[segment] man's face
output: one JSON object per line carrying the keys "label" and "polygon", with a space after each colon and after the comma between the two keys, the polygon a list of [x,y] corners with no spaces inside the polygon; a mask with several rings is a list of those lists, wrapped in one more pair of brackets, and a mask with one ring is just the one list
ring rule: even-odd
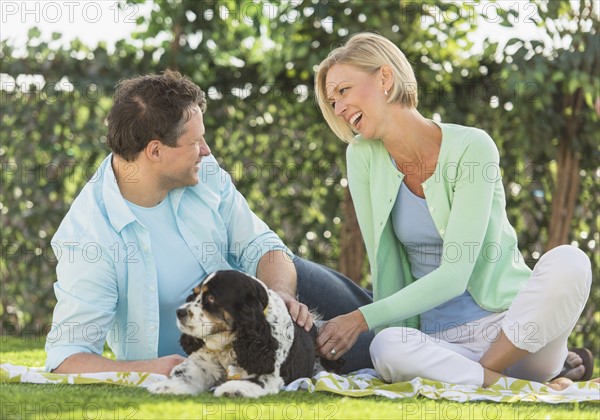
{"label": "man's face", "polygon": [[185,125],[184,133],[178,138],[176,147],[166,147],[162,149],[165,157],[163,164],[163,186],[170,190],[176,188],[195,185],[199,182],[198,175],[201,160],[204,156],[208,156],[211,152],[204,137],[205,129],[203,122],[203,117],[200,109],[196,106],[192,111],[192,117]]}

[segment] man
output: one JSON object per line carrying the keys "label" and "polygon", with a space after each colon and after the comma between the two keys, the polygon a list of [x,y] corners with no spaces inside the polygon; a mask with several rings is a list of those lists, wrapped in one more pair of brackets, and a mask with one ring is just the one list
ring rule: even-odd
{"label": "man", "polygon": [[[58,299],[46,345],[46,369],[58,373],[77,373],[107,371],[140,371],[167,374],[184,359],[178,340],[175,311],[192,289],[214,270],[234,268],[258,277],[283,298],[292,317],[298,325],[308,330],[314,322],[308,308],[316,308],[327,320],[371,302],[369,294],[338,273],[293,256],[274,232],[250,210],[246,201],[234,187],[228,174],[219,167],[206,141],[203,115],[206,105],[204,94],[198,86],[178,73],[168,71],[161,75],[144,76],[120,82],[108,118],[107,144],[112,151],[73,203],[51,242],[58,259],[55,293]],[[363,334],[353,351],[347,354],[345,371],[371,366],[368,348],[373,334]],[[107,340],[117,360],[106,359],[100,355]]]}

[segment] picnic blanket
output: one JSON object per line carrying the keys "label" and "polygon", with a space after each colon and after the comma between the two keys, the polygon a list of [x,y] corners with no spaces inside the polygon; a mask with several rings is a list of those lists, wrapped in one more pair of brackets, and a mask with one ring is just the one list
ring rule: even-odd
{"label": "picnic blanket", "polygon": [[[407,398],[421,396],[431,399],[444,399],[458,402],[477,401],[514,402],[521,401],[555,403],[564,403],[588,401],[600,402],[600,384],[593,382],[578,382],[562,391],[556,391],[540,383],[503,377],[489,388],[482,388],[475,386],[452,384],[418,378],[411,381],[388,384],[381,380],[373,369],[365,369],[346,375],[339,375],[327,372],[320,372],[311,378],[301,378],[287,385],[283,391],[329,392],[350,397],[379,396],[390,398]],[[145,373],[111,372],[88,374],[57,374],[44,372],[42,368],[23,367],[6,363],[0,365],[0,383],[72,384],[109,384],[146,387],[153,383],[167,379],[164,375]]]}

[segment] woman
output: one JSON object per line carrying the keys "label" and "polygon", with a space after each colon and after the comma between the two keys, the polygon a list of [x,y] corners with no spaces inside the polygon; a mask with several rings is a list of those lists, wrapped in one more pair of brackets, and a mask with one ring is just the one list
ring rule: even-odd
{"label": "woman", "polygon": [[334,49],[318,68],[315,84],[319,106],[330,127],[338,137],[350,144],[347,150],[348,181],[371,266],[375,302],[327,322],[319,337],[320,352],[334,360],[340,357],[352,346],[359,333],[369,330],[379,331],[370,348],[374,367],[386,381],[395,382],[420,377],[454,383],[488,386],[504,375],[542,382],[556,378],[567,361],[574,367],[569,373],[572,379],[590,378],[593,359],[587,349],[581,352],[588,364],[587,372],[580,356],[567,351],[567,340],[587,301],[591,284],[591,266],[586,254],[573,246],[560,246],[545,254],[531,271],[517,248],[517,237],[506,216],[504,188],[501,180],[498,151],[490,136],[478,129],[430,121],[417,112],[417,84],[412,68],[401,51],[388,39],[372,33],[354,35],[344,46]]}

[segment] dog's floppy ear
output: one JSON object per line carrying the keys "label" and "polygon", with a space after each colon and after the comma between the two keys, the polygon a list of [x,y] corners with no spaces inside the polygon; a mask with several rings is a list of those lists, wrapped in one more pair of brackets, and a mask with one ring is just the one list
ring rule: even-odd
{"label": "dog's floppy ear", "polygon": [[203,340],[186,334],[182,334],[180,338],[179,342],[182,348],[187,355],[190,355],[204,346],[204,342]]}
{"label": "dog's floppy ear", "polygon": [[278,344],[272,334],[270,325],[267,321],[264,313],[268,303],[268,295],[264,287],[253,279],[248,284],[245,298],[241,307],[234,315],[236,338],[232,345],[236,354],[238,365],[250,374],[268,374],[274,371],[275,356]]}

